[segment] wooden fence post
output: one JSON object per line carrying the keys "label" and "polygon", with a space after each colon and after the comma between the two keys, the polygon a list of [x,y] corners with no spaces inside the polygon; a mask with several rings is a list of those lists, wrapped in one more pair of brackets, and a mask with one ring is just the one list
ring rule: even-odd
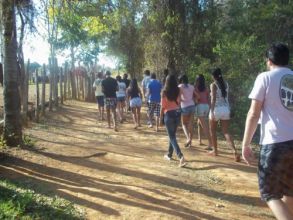
{"label": "wooden fence post", "polygon": [[52,60],[53,59],[49,58],[49,68],[50,72],[49,81],[50,88],[49,93],[49,111],[52,111],[53,107],[52,105],[53,89],[53,77],[52,64]]}
{"label": "wooden fence post", "polygon": [[60,91],[60,104],[63,104],[63,89],[62,85],[63,77],[63,69],[64,68],[60,67],[59,81]]}
{"label": "wooden fence post", "polygon": [[43,117],[45,115],[45,111],[46,95],[46,65],[44,64],[43,63],[42,79],[42,88],[41,103],[41,113]]}
{"label": "wooden fence post", "polygon": [[36,91],[35,89],[36,93],[35,108],[35,118],[36,122],[39,122],[39,82],[38,69],[36,69],[35,79]]}
{"label": "wooden fence post", "polygon": [[54,100],[55,108],[58,108],[59,103],[58,100],[58,80],[59,82],[58,77],[59,75],[57,58],[54,58],[53,66],[54,72],[54,93],[55,91],[54,96]]}
{"label": "wooden fence post", "polygon": [[67,99],[67,78],[68,80],[67,75],[67,70],[68,72],[67,67],[68,69],[67,65],[68,65],[66,61],[64,69],[64,93],[63,91],[64,97],[64,101],[68,100]]}

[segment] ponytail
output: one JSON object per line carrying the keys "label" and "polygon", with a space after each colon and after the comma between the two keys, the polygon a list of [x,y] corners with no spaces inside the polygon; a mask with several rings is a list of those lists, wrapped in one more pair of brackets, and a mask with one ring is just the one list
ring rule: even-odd
{"label": "ponytail", "polygon": [[220,68],[216,68],[213,72],[212,74],[221,91],[223,97],[226,98],[227,95],[226,86],[222,76],[221,70]]}

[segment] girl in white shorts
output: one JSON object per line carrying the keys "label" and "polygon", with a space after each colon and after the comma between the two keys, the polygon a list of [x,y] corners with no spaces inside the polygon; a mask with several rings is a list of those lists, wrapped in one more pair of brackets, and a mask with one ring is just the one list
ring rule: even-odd
{"label": "girl in white shorts", "polygon": [[218,153],[217,144],[216,130],[217,126],[217,122],[220,121],[222,130],[226,140],[232,148],[234,153],[235,161],[240,161],[240,157],[237,152],[232,138],[228,131],[229,122],[230,118],[230,108],[228,100],[228,84],[224,81],[222,76],[221,69],[217,68],[212,73],[214,81],[210,86],[211,92],[211,107],[209,115],[209,119],[211,136],[213,148],[214,148],[210,153],[217,157]]}
{"label": "girl in white shorts", "polygon": [[129,87],[127,90],[127,95],[130,106],[132,112],[133,120],[135,125],[134,129],[136,129],[141,126],[140,121],[141,114],[140,114],[142,103],[142,95],[141,91],[138,86],[137,81],[136,79],[132,79]]}

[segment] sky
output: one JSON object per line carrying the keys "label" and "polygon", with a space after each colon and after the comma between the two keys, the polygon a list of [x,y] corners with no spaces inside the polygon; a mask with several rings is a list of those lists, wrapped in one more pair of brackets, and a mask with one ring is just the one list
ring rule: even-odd
{"label": "sky", "polygon": [[[26,62],[29,58],[31,63],[36,62],[40,64],[41,65],[45,63],[46,65],[48,62],[48,58],[50,53],[48,41],[42,36],[46,36],[47,31],[45,27],[46,27],[44,20],[39,17],[35,22],[35,24],[38,30],[39,34],[35,34],[35,36],[27,36],[27,37],[24,42],[23,47],[24,54],[25,60]],[[114,57],[108,56],[104,53],[100,53],[98,57],[98,65],[110,68],[112,69],[116,68],[117,64],[116,65],[117,61]],[[61,54],[57,54],[58,64],[63,64],[66,60],[70,60],[69,57],[69,51],[65,51]],[[42,7],[39,1],[40,0],[34,0],[35,7],[41,10]]]}
{"label": "sky", "polygon": [[[36,62],[40,64],[41,65],[45,63],[46,64],[48,63],[49,51],[49,45],[41,36],[37,37],[37,36],[26,40],[23,47],[25,59],[30,59],[30,62]],[[98,64],[112,69],[116,68],[116,62],[117,62],[114,57],[107,56],[106,54],[102,53],[98,56]],[[68,53],[65,52],[63,55],[57,55],[59,65],[63,63],[67,60],[69,60]]]}

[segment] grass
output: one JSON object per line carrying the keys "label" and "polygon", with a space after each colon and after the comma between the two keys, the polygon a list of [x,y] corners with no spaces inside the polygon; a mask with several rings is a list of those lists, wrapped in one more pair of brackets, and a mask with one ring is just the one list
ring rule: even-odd
{"label": "grass", "polygon": [[26,189],[23,184],[10,182],[12,181],[0,179],[0,219],[10,220],[15,219],[25,220],[38,219],[47,220],[52,219],[56,220],[61,219],[75,220],[84,219],[84,215],[82,211],[75,206],[70,202],[56,196],[52,197],[45,196],[34,192],[33,190]]}

